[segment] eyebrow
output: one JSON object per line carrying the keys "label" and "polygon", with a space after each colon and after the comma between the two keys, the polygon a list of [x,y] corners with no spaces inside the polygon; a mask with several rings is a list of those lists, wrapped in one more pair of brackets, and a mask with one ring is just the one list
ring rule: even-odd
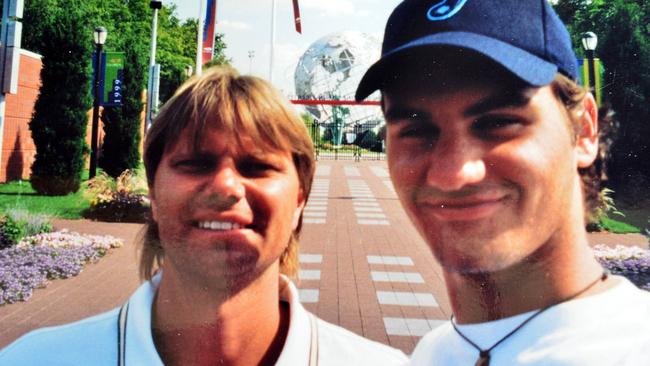
{"label": "eyebrow", "polygon": [[532,96],[532,92],[533,88],[517,88],[519,89],[495,93],[484,98],[467,108],[462,114],[466,117],[470,117],[482,114],[493,110],[507,108],[516,108],[528,105]]}
{"label": "eyebrow", "polygon": [[406,106],[397,106],[391,108],[386,111],[385,115],[385,119],[387,124],[392,124],[396,121],[408,119],[413,119],[422,120],[431,119],[430,113],[424,110],[413,108]]}
{"label": "eyebrow", "polygon": [[[523,88],[511,89],[494,93],[482,99],[466,108],[463,112],[463,117],[472,117],[494,110],[506,108],[518,108],[528,105],[532,97],[534,88],[527,87]],[[385,113],[385,119],[387,124],[394,124],[394,121],[407,120],[418,120],[420,121],[429,120],[433,117],[427,110],[405,105],[399,105],[388,108]]]}

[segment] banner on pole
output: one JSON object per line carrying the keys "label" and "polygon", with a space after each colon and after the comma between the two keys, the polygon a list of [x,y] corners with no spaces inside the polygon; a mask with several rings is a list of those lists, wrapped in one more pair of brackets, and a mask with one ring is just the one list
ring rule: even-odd
{"label": "banner on pole", "polygon": [[[602,104],[602,82],[604,74],[604,68],[599,58],[594,58],[595,78],[594,88],[596,101],[599,106],[603,105]],[[587,88],[591,88],[589,77],[589,63],[587,59],[578,59],[579,68],[580,72],[581,84]]]}
{"label": "banner on pole", "polygon": [[125,60],[125,54],[122,52],[106,52],[102,54],[101,65],[100,89],[101,91],[100,104],[103,106],[122,106],[123,90],[123,76]]}
{"label": "banner on pole", "polygon": [[293,8],[294,16],[295,28],[298,33],[301,34],[302,29],[301,28],[301,20],[300,16],[298,0],[293,0]]}
{"label": "banner on pole", "polygon": [[217,0],[207,0],[206,12],[205,21],[203,27],[202,55],[202,65],[208,62],[213,59],[214,53],[215,28],[216,18],[216,10]]}

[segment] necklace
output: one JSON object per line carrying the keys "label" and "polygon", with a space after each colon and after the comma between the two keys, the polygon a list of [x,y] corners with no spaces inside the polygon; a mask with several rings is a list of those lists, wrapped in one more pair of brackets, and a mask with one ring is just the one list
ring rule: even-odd
{"label": "necklace", "polygon": [[557,303],[551,304],[535,312],[502,338],[500,339],[490,347],[486,349],[482,349],[459,330],[455,324],[453,314],[450,318],[453,328],[457,334],[472,346],[479,351],[479,357],[474,366],[490,366],[490,352],[500,344],[511,336],[536,317],[545,311],[558,304],[574,299],[587,291],[599,282],[604,281],[608,278],[608,271],[604,270],[602,275],[598,278],[579,291]]}

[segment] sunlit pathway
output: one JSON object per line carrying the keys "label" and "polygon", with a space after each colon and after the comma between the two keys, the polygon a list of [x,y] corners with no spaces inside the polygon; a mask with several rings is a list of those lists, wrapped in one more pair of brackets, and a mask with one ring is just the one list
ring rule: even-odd
{"label": "sunlit pathway", "polygon": [[315,178],[313,183],[309,201],[305,207],[303,217],[303,223],[308,224],[326,224],[330,179]]}
{"label": "sunlit pathway", "polygon": [[[318,267],[320,276],[318,281],[302,277],[300,286],[305,289],[313,289],[318,284],[319,292],[318,304],[304,301],[306,307],[328,321],[339,324],[367,337],[392,345],[410,353],[420,337],[448,319],[449,311],[448,302],[437,267],[428,249],[409,222],[398,201],[384,162],[319,161],[318,172],[326,172],[329,183],[326,224],[322,225],[305,223],[301,245],[303,252],[323,253],[323,264]],[[310,264],[309,269],[316,268]]]}

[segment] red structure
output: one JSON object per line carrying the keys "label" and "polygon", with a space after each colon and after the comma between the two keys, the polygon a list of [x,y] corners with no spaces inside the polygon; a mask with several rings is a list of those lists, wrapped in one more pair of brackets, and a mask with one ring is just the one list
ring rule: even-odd
{"label": "red structure", "polygon": [[36,153],[36,149],[31,136],[29,125],[41,84],[40,79],[40,73],[42,66],[41,56],[25,50],[20,50],[20,56],[19,77],[17,94],[6,94],[4,133],[2,147],[2,159],[0,163],[0,182],[29,178],[31,167]]}

